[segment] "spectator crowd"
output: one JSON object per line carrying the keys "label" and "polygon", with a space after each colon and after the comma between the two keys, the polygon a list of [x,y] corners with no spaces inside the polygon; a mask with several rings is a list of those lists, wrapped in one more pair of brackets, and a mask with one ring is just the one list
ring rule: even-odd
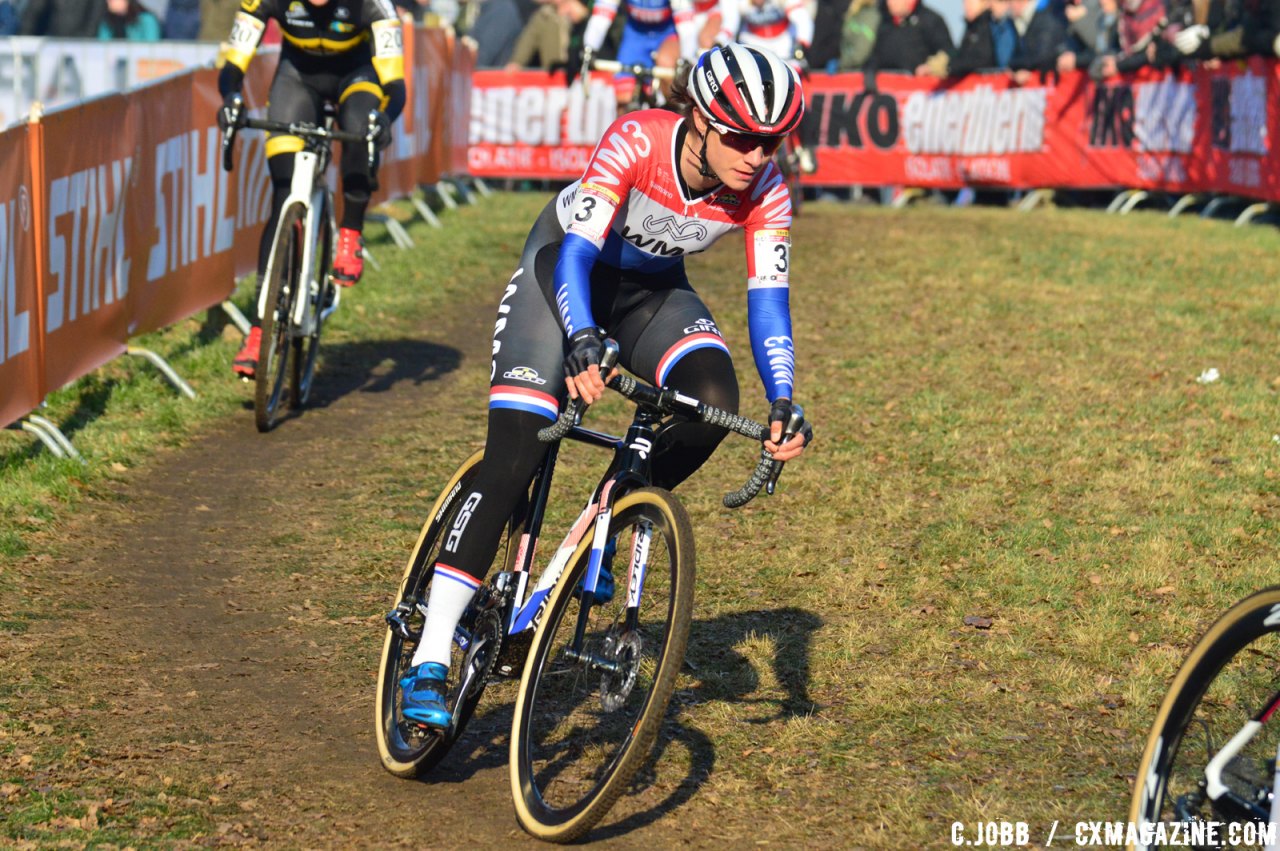
{"label": "spectator crowd", "polygon": [[[1057,71],[1086,70],[1098,80],[1146,66],[1169,67],[1193,61],[1212,62],[1249,55],[1280,56],[1280,0],[964,0],[964,29],[955,42],[943,18],[923,0],[807,0],[816,31],[805,58],[811,70],[909,74],[934,77],[958,77],[974,73],[1004,73],[1020,83]],[[240,0],[0,0],[0,34],[147,41],[163,39],[225,41]],[[396,0],[396,4],[419,20],[430,11],[476,41],[479,67],[551,69],[575,65],[594,0]],[[626,19],[624,3],[599,56],[611,57]],[[759,5],[777,0],[720,0],[721,4]]]}
{"label": "spectator crowd", "polygon": [[[0,36],[20,35],[86,39],[146,41],[173,40],[222,42],[228,38],[236,11],[241,7],[241,0],[0,0]],[[428,0],[395,0],[395,5],[421,21],[428,7]],[[436,0],[437,5],[450,0]]]}
{"label": "spectator crowd", "polygon": [[[805,58],[811,70],[897,73],[935,77],[958,77],[975,73],[1002,73],[1021,83],[1053,73],[1084,69],[1099,81],[1146,66],[1165,68],[1193,61],[1210,62],[1249,55],[1280,56],[1280,0],[964,0],[964,29],[955,42],[943,18],[923,0],[807,0],[815,25],[815,36]],[[572,66],[591,12],[591,0],[469,0],[458,7],[457,25],[477,41],[480,67],[549,68]],[[602,56],[609,57],[625,15],[625,3]],[[724,3],[757,4],[774,0],[719,0]]]}

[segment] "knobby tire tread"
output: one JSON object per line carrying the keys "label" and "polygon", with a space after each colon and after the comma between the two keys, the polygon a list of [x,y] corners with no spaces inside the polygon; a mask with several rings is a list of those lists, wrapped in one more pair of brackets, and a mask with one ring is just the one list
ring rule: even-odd
{"label": "knobby tire tread", "polygon": [[577,813],[564,821],[546,821],[528,799],[537,795],[524,775],[534,774],[526,764],[524,740],[528,730],[525,719],[532,711],[528,703],[538,675],[546,662],[559,617],[574,617],[561,611],[574,603],[573,589],[585,571],[594,529],[588,530],[551,597],[546,612],[533,641],[521,682],[513,718],[509,765],[516,815],[522,827],[536,838],[557,843],[573,842],[588,832],[609,812],[649,755],[659,732],[684,659],[692,619],[696,565],[692,524],[681,502],[669,492],[655,487],[645,487],[626,494],[614,504],[610,528],[624,526],[620,519],[633,505],[647,506],[642,513],[656,512],[665,515],[675,547],[674,585],[669,617],[670,623],[662,658],[643,712],[635,725],[636,731],[605,782]]}

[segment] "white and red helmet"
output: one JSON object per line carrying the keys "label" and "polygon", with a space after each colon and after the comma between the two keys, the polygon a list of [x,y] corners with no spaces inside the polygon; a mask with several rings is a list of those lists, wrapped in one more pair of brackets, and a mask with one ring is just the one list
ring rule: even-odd
{"label": "white and red helmet", "polygon": [[707,51],[698,60],[690,72],[688,89],[694,101],[718,132],[729,131],[761,136],[786,136],[797,126],[804,112],[804,98],[798,73],[774,54],[734,42]]}

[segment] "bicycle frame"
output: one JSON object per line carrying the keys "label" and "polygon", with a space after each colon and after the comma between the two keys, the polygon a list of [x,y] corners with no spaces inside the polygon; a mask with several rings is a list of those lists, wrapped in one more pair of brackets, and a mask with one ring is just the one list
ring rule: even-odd
{"label": "bicycle frame", "polygon": [[[286,209],[296,202],[304,205],[302,270],[299,278],[308,283],[309,296],[315,296],[322,285],[316,274],[316,247],[319,241],[322,222],[316,210],[326,210],[332,234],[337,232],[328,186],[324,182],[323,172],[328,160],[327,152],[318,153],[309,149],[295,153],[294,168],[290,190],[282,209]],[[315,315],[307,309],[313,298],[296,298],[289,326],[303,335],[312,333],[317,320]],[[335,287],[332,300],[319,316],[320,321],[327,319],[337,308],[340,301],[340,288]],[[262,317],[267,308],[268,289],[262,286],[257,307],[258,316]],[[265,279],[270,280],[276,258],[271,256],[265,274]],[[282,221],[277,223],[277,228],[284,226]]]}
{"label": "bicycle frame", "polygon": [[[614,462],[556,550],[534,586],[530,589],[533,561],[558,456],[559,443],[552,444],[533,481],[533,496],[529,503],[513,569],[494,578],[499,593],[511,595],[504,602],[504,643],[518,634],[534,635],[546,610],[552,591],[560,580],[594,520],[595,525],[576,628],[570,655],[605,671],[617,667],[610,661],[580,657],[592,597],[598,586],[608,540],[608,526],[616,500],[629,490],[649,484],[649,455],[661,416],[640,406],[624,439],[576,426],[565,438],[614,451]],[[633,623],[643,590],[651,535],[643,528],[632,540],[627,583],[628,621]],[[466,670],[460,689],[464,692],[471,687],[477,671]]]}

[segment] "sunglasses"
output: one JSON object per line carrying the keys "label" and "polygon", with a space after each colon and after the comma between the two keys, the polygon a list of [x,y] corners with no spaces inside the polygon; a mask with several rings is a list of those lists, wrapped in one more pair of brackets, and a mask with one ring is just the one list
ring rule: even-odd
{"label": "sunglasses", "polygon": [[713,125],[723,144],[738,153],[747,154],[759,147],[766,156],[770,156],[775,153],[784,141],[784,137],[778,136],[762,136],[735,132],[720,128]]}

